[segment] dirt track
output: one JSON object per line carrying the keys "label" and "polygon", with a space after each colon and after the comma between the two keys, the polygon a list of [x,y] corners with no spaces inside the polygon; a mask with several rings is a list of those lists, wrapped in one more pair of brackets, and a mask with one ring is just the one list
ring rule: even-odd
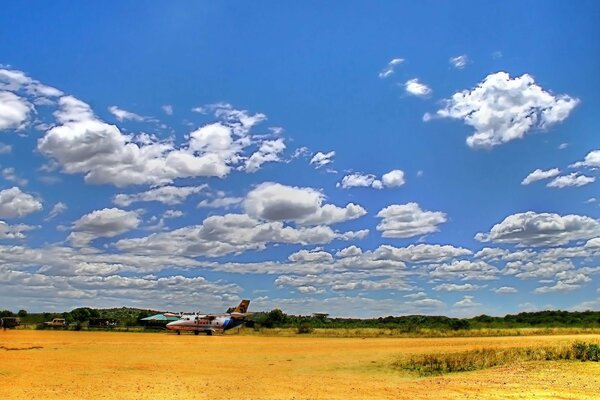
{"label": "dirt track", "polygon": [[410,339],[340,339],[307,337],[277,338],[246,336],[197,336],[188,335],[45,331],[0,331],[0,385],[3,399],[299,399],[377,399],[532,398],[597,399],[600,388],[600,363],[562,362],[538,362],[431,378],[418,378],[389,368],[389,363],[403,353],[454,351],[486,346],[507,347],[545,345],[583,340],[599,340],[600,336],[547,336],[484,338]]}

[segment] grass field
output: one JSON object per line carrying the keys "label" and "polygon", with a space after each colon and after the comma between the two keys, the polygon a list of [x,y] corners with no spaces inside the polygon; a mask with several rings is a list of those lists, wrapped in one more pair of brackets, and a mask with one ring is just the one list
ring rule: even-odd
{"label": "grass field", "polygon": [[0,397],[4,399],[243,399],[424,399],[485,398],[503,399],[528,398],[597,399],[600,386],[600,363],[571,361],[538,361],[520,362],[474,371],[424,377],[393,367],[398,359],[429,353],[460,352],[481,348],[492,349],[545,346],[564,346],[576,341],[599,342],[600,335],[574,335],[442,338],[328,338],[298,335],[294,337],[226,336],[199,336],[162,333],[150,334],[103,332],[13,330],[0,333]]}

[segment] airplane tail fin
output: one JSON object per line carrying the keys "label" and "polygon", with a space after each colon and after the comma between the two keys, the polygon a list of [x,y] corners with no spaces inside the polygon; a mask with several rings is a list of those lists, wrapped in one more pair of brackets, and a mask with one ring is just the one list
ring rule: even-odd
{"label": "airplane tail fin", "polygon": [[235,309],[233,312],[234,313],[244,314],[247,312],[250,302],[250,300],[245,300],[244,298]]}

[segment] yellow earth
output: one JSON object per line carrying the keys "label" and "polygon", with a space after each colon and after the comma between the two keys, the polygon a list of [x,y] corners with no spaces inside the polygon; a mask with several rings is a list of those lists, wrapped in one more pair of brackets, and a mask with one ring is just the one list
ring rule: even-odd
{"label": "yellow earth", "polygon": [[0,333],[0,399],[298,399],[579,399],[600,399],[600,363],[566,361],[528,362],[476,371],[424,378],[391,368],[391,363],[403,355],[430,352],[459,351],[484,347],[546,346],[580,341],[598,341],[599,335],[464,338],[372,338],[322,338],[307,336],[288,337],[175,335],[170,333],[131,333],[11,330]]}

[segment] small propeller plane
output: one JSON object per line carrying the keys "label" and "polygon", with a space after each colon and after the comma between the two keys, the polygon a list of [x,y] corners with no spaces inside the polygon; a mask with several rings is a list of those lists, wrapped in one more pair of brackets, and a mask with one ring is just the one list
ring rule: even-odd
{"label": "small propeller plane", "polygon": [[239,326],[243,324],[246,317],[250,315],[247,311],[251,300],[242,300],[238,306],[230,313],[216,314],[183,314],[179,320],[171,322],[166,325],[167,329],[176,331],[179,336],[182,331],[193,331],[196,336],[201,332],[211,335],[216,332],[222,332]]}

